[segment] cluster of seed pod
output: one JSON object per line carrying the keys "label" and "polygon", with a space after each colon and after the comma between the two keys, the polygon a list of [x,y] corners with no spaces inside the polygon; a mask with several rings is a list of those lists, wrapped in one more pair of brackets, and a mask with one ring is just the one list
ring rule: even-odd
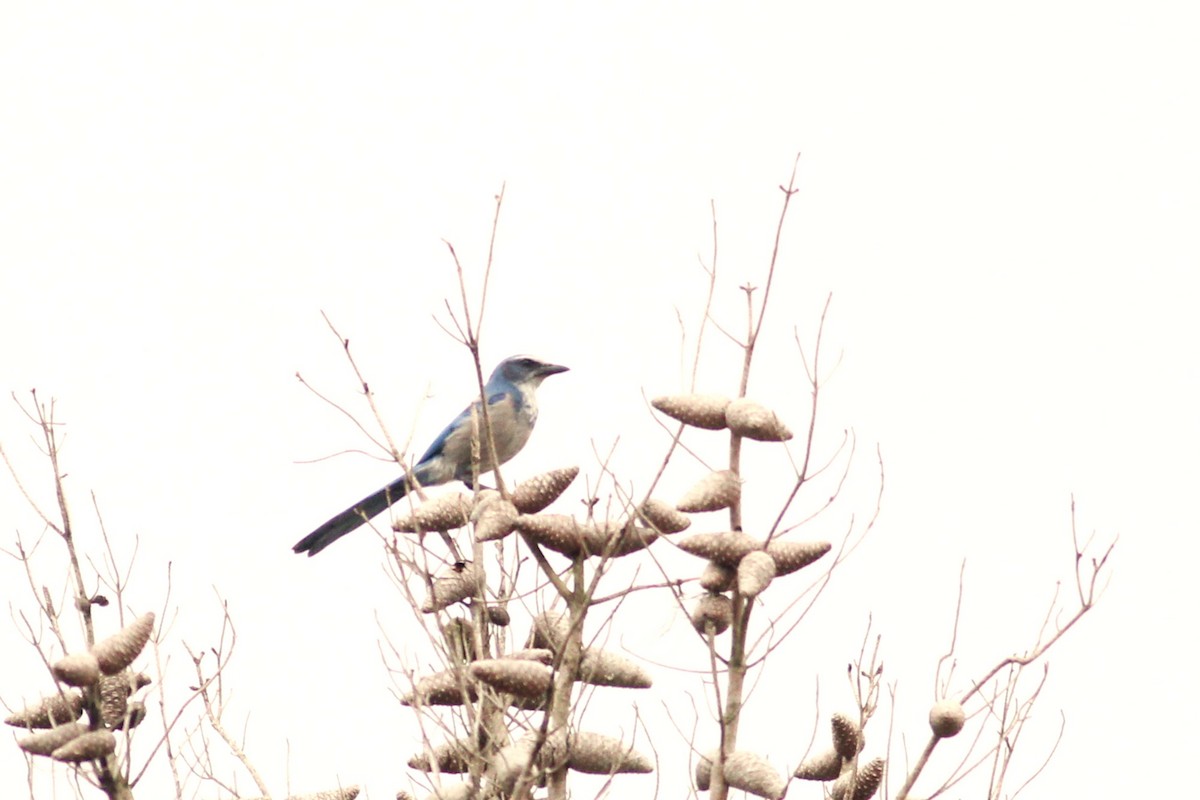
{"label": "cluster of seed pod", "polygon": [[745,398],[730,399],[721,395],[709,394],[691,394],[659,397],[652,400],[652,406],[661,412],[687,425],[712,430],[728,429],[736,435],[760,441],[786,441],[791,439],[793,434],[779,419],[775,413],[760,404]]}
{"label": "cluster of seed pod", "polygon": [[[727,786],[770,800],[776,800],[785,794],[787,782],[764,758],[748,751],[736,751],[727,755],[724,760],[723,777]],[[695,770],[695,783],[698,791],[709,791],[713,766],[719,755],[716,750],[706,754],[697,762]]]}
{"label": "cluster of seed pod", "polygon": [[[615,738],[594,732],[557,733],[537,746],[537,734],[526,730],[515,734],[501,733],[501,740],[484,749],[471,740],[453,740],[429,748],[408,760],[410,768],[449,774],[475,772],[486,776],[490,786],[503,793],[510,791],[522,774],[541,781],[551,770],[562,768],[593,774],[641,773],[653,771],[652,761]],[[401,700],[408,705],[457,705],[477,701],[488,692],[502,703],[529,710],[543,710],[554,679],[558,653],[567,639],[571,619],[564,612],[548,611],[535,616],[526,647],[499,658],[472,658],[468,649],[462,663],[416,681],[411,693]],[[652,679],[636,662],[618,654],[593,647],[581,651],[578,680],[592,685],[625,688],[650,688]],[[460,641],[471,629],[470,621],[458,617],[442,626],[448,641]],[[469,782],[445,784],[431,797],[468,797]],[[451,646],[456,655],[464,652]]]}
{"label": "cluster of seed pod", "polygon": [[[692,626],[702,634],[719,635],[729,628],[732,620],[732,601],[725,593],[735,588],[745,598],[757,597],[777,577],[795,572],[819,559],[831,549],[830,542],[795,542],[773,541],[768,544],[740,531],[694,534],[677,543],[681,550],[709,560],[700,577],[700,585],[707,592],[697,602],[691,614]],[[731,399],[718,395],[694,394],[655,398],[651,404],[661,412],[688,425],[711,430],[728,429],[736,435],[763,441],[786,441],[793,435],[772,411],[746,398]],[[716,511],[731,507],[740,500],[741,484],[737,474],[729,469],[712,472],[693,485],[676,504],[677,512],[696,513]]]}
{"label": "cluster of seed pod", "polygon": [[[468,654],[459,665],[416,680],[412,691],[401,700],[405,705],[458,705],[478,699],[480,683],[499,693],[512,696],[516,700],[532,700],[544,697],[551,684],[556,652],[565,637],[566,616],[553,612],[546,612],[536,617],[527,648],[510,653],[501,658],[473,659]],[[652,678],[640,665],[619,654],[593,647],[582,650],[578,677],[580,682],[597,686],[644,689],[652,686]],[[457,618],[445,626],[449,638],[456,642],[469,621]]]}
{"label": "cluster of seed pod", "polygon": [[804,780],[834,782],[826,789],[831,800],[868,800],[874,795],[882,781],[886,762],[881,758],[875,758],[863,765],[858,763],[858,756],[865,743],[859,723],[845,715],[836,712],[831,718],[832,746],[827,750],[802,762],[794,772],[794,777]]}
{"label": "cluster of seed pod", "polygon": [[[151,682],[146,675],[133,672],[128,668],[145,647],[153,628],[154,614],[150,613],[140,617],[116,634],[96,644],[87,652],[69,654],[51,665],[52,674],[59,682],[75,689],[64,689],[6,718],[6,724],[32,731],[30,735],[18,740],[18,746],[27,753],[49,757],[62,762],[77,763],[106,757],[115,751],[116,740],[112,730],[130,730],[144,719],[146,712],[143,702],[129,699],[135,692]],[[90,696],[98,705],[99,715],[96,729],[79,721]]]}
{"label": "cluster of seed pod", "polygon": [[[542,547],[572,558],[598,556],[614,558],[628,555],[650,546],[661,534],[680,532],[690,526],[690,518],[666,503],[651,499],[640,505],[628,519],[611,522],[581,521],[567,515],[542,513],[571,483],[580,471],[576,466],[550,471],[518,484],[507,499],[495,490],[481,491],[473,500],[463,493],[444,494],[417,507],[409,514],[394,521],[393,528],[399,532],[421,533],[436,532],[447,535],[473,522],[475,541],[497,541],[517,531]],[[421,606],[423,613],[434,613],[475,597],[481,597],[485,576],[482,569],[466,561],[458,561],[451,568],[428,578],[427,595]]]}
{"label": "cluster of seed pod", "polygon": [[736,588],[743,597],[752,598],[763,592],[775,578],[795,572],[813,563],[830,551],[832,545],[826,541],[803,542],[773,541],[767,544],[739,530],[726,532],[693,534],[679,541],[677,547],[688,553],[708,560],[698,582],[706,592],[697,602],[691,615],[692,623],[698,632],[719,635],[730,626],[733,602],[724,593]]}
{"label": "cluster of seed pod", "polygon": [[[542,738],[537,730],[529,730],[499,748],[483,766],[482,772],[493,786],[501,792],[510,792],[522,775],[528,775],[533,782],[543,785],[546,772],[563,767],[581,773],[602,775],[651,773],[654,767],[652,760],[617,738],[588,731],[556,732]],[[421,771],[451,774],[464,774],[470,771],[478,750],[470,739],[456,739],[428,749],[411,757],[407,766]],[[457,797],[469,783],[461,782],[444,786],[430,797]]]}
{"label": "cluster of seed pod", "polygon": [[[542,513],[577,478],[578,468],[553,470],[518,484],[505,496],[487,489],[472,497],[462,493],[444,494],[419,506],[393,524],[397,532],[441,533],[446,537],[470,524],[476,542],[499,541],[515,532],[544,549],[575,558],[624,556],[648,547],[662,535],[683,532],[691,523],[689,516],[670,504],[651,499],[633,509],[626,519],[614,522],[581,521],[567,515]],[[440,625],[450,668],[418,678],[402,702],[407,705],[459,705],[478,702],[485,694],[513,707],[539,711],[549,698],[558,656],[571,623],[564,612],[546,612],[536,617],[526,648],[493,659],[474,655],[478,637],[471,617],[455,616]],[[486,748],[471,740],[453,740],[414,755],[408,765],[414,769],[451,774],[476,770],[502,791],[524,771],[562,768],[605,774],[652,771],[651,762],[618,740],[595,733],[579,732],[543,743],[533,765],[529,735],[518,735],[506,744],[490,742]],[[468,561],[459,561],[426,578],[426,595],[420,609],[426,613],[451,612],[456,604],[484,602],[486,576],[482,568]],[[591,685],[626,688],[649,688],[653,682],[644,669],[627,657],[597,648],[582,649],[577,680]],[[470,784],[442,786],[434,796],[443,798],[466,797]],[[493,605],[486,609],[489,623],[508,625],[507,610]]]}

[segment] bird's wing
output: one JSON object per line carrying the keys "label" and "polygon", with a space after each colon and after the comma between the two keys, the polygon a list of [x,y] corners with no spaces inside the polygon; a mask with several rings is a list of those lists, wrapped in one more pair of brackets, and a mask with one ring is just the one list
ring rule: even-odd
{"label": "bird's wing", "polygon": [[[469,441],[472,427],[471,419],[473,415],[478,413],[479,402],[476,402],[465,408],[436,438],[417,462],[418,465],[426,463],[444,454],[446,449],[447,443],[453,436],[455,441],[465,438]],[[497,409],[509,404],[505,401],[512,399],[514,393],[507,390],[501,390],[488,395],[488,404],[489,416]]]}

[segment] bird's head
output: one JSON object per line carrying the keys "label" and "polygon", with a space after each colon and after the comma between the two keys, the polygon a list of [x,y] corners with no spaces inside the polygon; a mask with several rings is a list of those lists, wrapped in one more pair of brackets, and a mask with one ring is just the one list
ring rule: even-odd
{"label": "bird's head", "polygon": [[534,357],[523,355],[508,357],[496,367],[491,376],[489,382],[501,379],[513,384],[535,388],[548,376],[568,371],[567,367],[546,362]]}

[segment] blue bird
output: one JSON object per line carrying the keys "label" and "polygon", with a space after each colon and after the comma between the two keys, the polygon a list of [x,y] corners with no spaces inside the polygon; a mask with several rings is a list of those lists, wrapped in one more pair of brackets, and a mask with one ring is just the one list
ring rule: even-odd
{"label": "blue bird", "polygon": [[[384,511],[407,494],[414,482],[424,486],[434,486],[458,480],[472,487],[479,474],[490,471],[493,460],[488,456],[489,444],[480,440],[478,464],[472,457],[473,440],[481,437],[482,419],[477,401],[461,412],[438,436],[410,472],[330,519],[294,545],[293,552],[314,555]],[[514,457],[528,441],[537,418],[536,389],[546,377],[567,371],[567,367],[552,364],[527,356],[513,356],[502,361],[491,374],[484,388],[497,463],[502,464]]]}

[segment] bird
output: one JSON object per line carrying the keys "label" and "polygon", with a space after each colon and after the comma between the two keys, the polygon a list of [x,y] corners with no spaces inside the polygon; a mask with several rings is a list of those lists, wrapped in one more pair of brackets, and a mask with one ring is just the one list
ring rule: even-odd
{"label": "bird", "polygon": [[[383,512],[402,498],[417,484],[424,487],[439,485],[458,480],[473,489],[478,476],[494,469],[489,444],[483,441],[473,448],[474,440],[481,439],[482,415],[479,400],[466,408],[440,433],[411,470],[381,489],[334,516],[294,545],[293,552],[314,556],[334,542]],[[567,367],[543,361],[528,355],[517,355],[505,359],[496,366],[484,387],[489,423],[496,451],[495,466],[503,464],[515,456],[527,443],[537,419],[536,390],[546,377],[568,371]]]}

